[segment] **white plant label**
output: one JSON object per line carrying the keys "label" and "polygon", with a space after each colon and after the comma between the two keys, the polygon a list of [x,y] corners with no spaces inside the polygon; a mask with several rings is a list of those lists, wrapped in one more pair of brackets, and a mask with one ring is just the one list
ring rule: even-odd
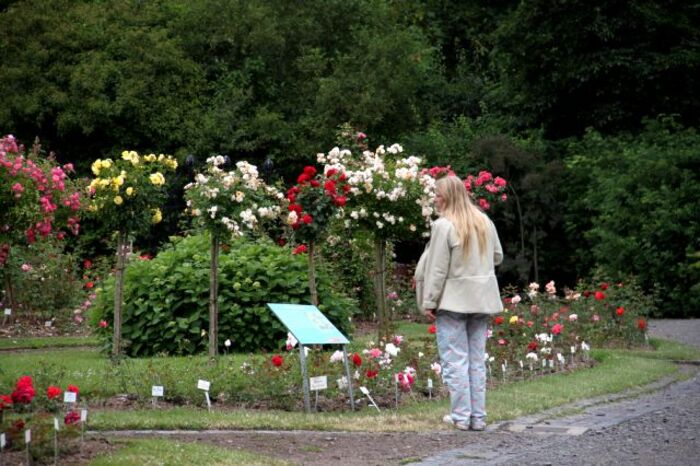
{"label": "white plant label", "polygon": [[310,390],[320,390],[327,389],[327,376],[320,376],[316,377],[311,377],[309,380],[310,386]]}
{"label": "white plant label", "polygon": [[53,419],[54,423],[54,427],[55,431],[59,431],[59,421],[57,417],[54,417]]}
{"label": "white plant label", "polygon": [[524,367],[523,361],[521,360],[519,360],[519,365],[521,369],[521,371]]}
{"label": "white plant label", "polygon": [[362,386],[361,385],[360,390],[363,394],[367,396],[372,405],[376,408],[379,413],[380,411],[380,410],[376,403],[371,396],[369,391],[366,387]]}
{"label": "white plant label", "polygon": [[571,354],[575,354],[576,350],[576,347],[575,346],[571,346],[570,351],[571,349]]}
{"label": "white plant label", "polygon": [[210,387],[210,382],[205,380],[199,379],[197,384],[197,388],[202,390],[209,391]]}
{"label": "white plant label", "polygon": [[12,312],[12,309],[10,308],[5,308],[4,311],[4,315],[6,316],[10,316]]}
{"label": "white plant label", "polygon": [[52,321],[48,320],[50,321],[45,321],[45,327],[52,327]]}
{"label": "white plant label", "polygon": [[77,396],[75,392],[71,392],[68,391],[64,392],[64,403],[76,403],[77,399]]}
{"label": "white plant label", "polygon": [[28,444],[31,442],[31,431],[32,430],[29,429],[25,430],[24,435],[25,443]]}
{"label": "white plant label", "polygon": [[0,449],[4,449],[6,445],[6,437],[4,433],[3,433],[1,434],[0,435]]}
{"label": "white plant label", "polygon": [[87,421],[88,411],[87,409],[82,409],[81,412],[81,422],[85,422]]}
{"label": "white plant label", "polygon": [[506,368],[505,364],[501,364],[502,372],[504,373],[506,372]]}
{"label": "white plant label", "polygon": [[433,381],[430,377],[427,382],[427,387],[430,389],[434,388],[433,387]]}
{"label": "white plant label", "polygon": [[209,393],[208,391],[205,391],[205,397],[207,405],[208,410],[211,411],[211,402],[210,398]]}
{"label": "white plant label", "polygon": [[162,386],[152,386],[152,397],[163,397],[164,395],[164,387]]}

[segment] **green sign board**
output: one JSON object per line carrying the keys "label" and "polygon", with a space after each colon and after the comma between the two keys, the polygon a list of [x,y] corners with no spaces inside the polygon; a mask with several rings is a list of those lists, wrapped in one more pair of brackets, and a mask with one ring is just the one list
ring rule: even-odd
{"label": "green sign board", "polygon": [[267,305],[272,311],[302,345],[318,345],[333,344],[344,345],[349,344],[349,340],[340,332],[316,306],[311,305],[268,303]]}

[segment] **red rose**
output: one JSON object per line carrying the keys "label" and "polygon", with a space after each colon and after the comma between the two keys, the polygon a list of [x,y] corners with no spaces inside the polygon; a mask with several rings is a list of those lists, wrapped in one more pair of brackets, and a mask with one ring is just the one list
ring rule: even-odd
{"label": "red rose", "polygon": [[428,331],[429,334],[435,334],[436,332],[436,327],[434,324],[429,326]]}
{"label": "red rose", "polygon": [[599,285],[600,289],[604,291],[608,289],[609,285],[609,284],[604,282]]}
{"label": "red rose", "polygon": [[294,203],[296,200],[296,195],[293,193],[288,193],[287,198],[291,203]]}
{"label": "red rose", "polygon": [[616,309],[616,313],[619,317],[623,316],[625,311],[624,307],[621,306]]}
{"label": "red rose", "polygon": [[292,254],[296,255],[300,254],[308,252],[307,251],[307,246],[303,244],[295,248],[292,252]]}
{"label": "red rose", "polygon": [[330,180],[327,180],[324,185],[324,190],[328,193],[333,195],[336,191],[336,186],[334,181]]}
{"label": "red rose", "polygon": [[602,291],[596,291],[594,296],[596,300],[600,301],[601,300],[605,299],[606,296],[605,295]]}
{"label": "red rose", "polygon": [[35,396],[35,391],[32,385],[25,385],[27,386],[18,387],[11,395],[13,403],[22,404],[30,404]]}
{"label": "red rose", "polygon": [[313,218],[311,215],[307,214],[305,214],[302,218],[302,222],[306,224],[311,224],[313,220]]}
{"label": "red rose", "polygon": [[638,325],[639,330],[644,331],[647,327],[647,323],[645,319],[644,318],[640,318],[637,322],[637,327]]}
{"label": "red rose", "polygon": [[90,281],[85,284],[85,288],[90,289],[92,289],[94,286],[94,282]]}
{"label": "red rose", "polygon": [[32,387],[33,385],[33,381],[31,377],[29,376],[21,376],[16,385],[16,388],[20,388],[27,387],[27,386]]}
{"label": "red rose", "polygon": [[360,367],[362,364],[362,359],[358,353],[357,352],[353,354],[352,359],[353,363],[356,367]]}
{"label": "red rose", "polygon": [[366,373],[366,377],[371,379],[376,377],[378,374],[378,370],[367,369]]}
{"label": "red rose", "polygon": [[538,344],[537,341],[532,340],[528,345],[527,349],[530,351],[534,351],[538,348]]}
{"label": "red rose", "polygon": [[532,326],[533,328],[534,323],[533,321],[527,321],[527,326],[531,328]]}
{"label": "red rose", "polygon": [[52,399],[56,398],[61,395],[62,391],[59,387],[53,386],[49,386],[47,390],[47,395],[48,399]]}
{"label": "red rose", "polygon": [[337,169],[333,168],[330,168],[326,173],[326,177],[330,178],[331,177],[337,173]]}
{"label": "red rose", "polygon": [[290,204],[288,207],[288,211],[293,211],[297,213],[299,216],[302,212],[302,206],[297,204]]}
{"label": "red rose", "polygon": [[338,178],[339,181],[343,181],[343,183],[346,179],[346,175],[345,173],[341,173],[339,177]]}
{"label": "red rose", "polygon": [[83,262],[83,267],[86,269],[90,269],[92,267],[92,263],[89,259],[85,259]]}
{"label": "red rose", "polygon": [[73,385],[68,385],[66,391],[75,393],[76,395],[79,394],[79,389],[77,386]]}
{"label": "red rose", "polygon": [[552,334],[557,335],[559,335],[563,329],[563,325],[561,324],[556,324],[552,326],[551,330]]}
{"label": "red rose", "polygon": [[504,318],[503,317],[499,315],[500,316],[495,317],[494,322],[495,325],[499,325],[503,324],[504,320]]}
{"label": "red rose", "polygon": [[311,186],[315,188],[319,187],[320,186],[320,182],[317,180],[311,180],[310,183]]}
{"label": "red rose", "polygon": [[100,328],[107,328],[108,326],[108,322],[105,320],[100,320],[99,325]]}
{"label": "red rose", "polygon": [[78,423],[80,421],[81,417],[80,413],[76,411],[71,411],[66,414],[64,421],[65,425],[70,425]]}
{"label": "red rose", "polygon": [[6,395],[0,395],[0,410],[6,409],[9,408],[12,404],[12,399],[10,396]]}
{"label": "red rose", "polygon": [[310,178],[316,175],[317,171],[315,167],[311,166],[306,166],[303,171],[303,173],[307,175]]}
{"label": "red rose", "polygon": [[339,207],[342,207],[346,205],[346,197],[342,196],[337,196],[334,200],[334,204]]}
{"label": "red rose", "polygon": [[303,173],[299,175],[297,179],[297,183],[301,185],[305,184],[311,178],[305,173]]}
{"label": "red rose", "polygon": [[583,296],[586,298],[590,297],[592,292],[587,290],[583,292]]}
{"label": "red rose", "polygon": [[280,367],[283,363],[283,359],[282,356],[278,355],[274,355],[271,359],[272,364],[276,367]]}

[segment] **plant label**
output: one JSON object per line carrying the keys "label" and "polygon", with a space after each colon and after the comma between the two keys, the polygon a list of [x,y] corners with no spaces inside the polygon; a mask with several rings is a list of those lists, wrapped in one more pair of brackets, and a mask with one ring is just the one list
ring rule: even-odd
{"label": "plant label", "polygon": [[6,316],[10,316],[12,312],[12,309],[10,308],[5,308],[4,311],[4,315]]}
{"label": "plant label", "polygon": [[571,352],[571,354],[575,354],[576,350],[576,347],[575,346],[571,346],[570,350]]}
{"label": "plant label", "polygon": [[369,391],[366,387],[362,386],[361,385],[360,390],[364,395],[366,395],[372,405],[376,408],[379,413],[380,411],[380,410],[376,403],[371,396]]}
{"label": "plant label", "polygon": [[59,431],[60,427],[59,426],[59,421],[57,417],[54,417],[53,419],[54,423],[54,427],[55,431]]}
{"label": "plant label", "polygon": [[430,389],[434,388],[433,387],[433,381],[430,377],[427,382],[427,387]]}
{"label": "plant label", "polygon": [[5,433],[1,433],[3,434],[0,434],[0,450],[5,448],[6,444],[6,437]]}
{"label": "plant label", "polygon": [[29,429],[25,430],[24,435],[25,444],[29,444],[31,441],[31,431],[32,430]]}
{"label": "plant label", "polygon": [[209,391],[210,387],[210,382],[205,380],[199,379],[197,384],[197,388],[201,390],[208,391]]}
{"label": "plant label", "polygon": [[152,386],[152,397],[163,397],[164,395],[164,390],[163,386]]}
{"label": "plant label", "polygon": [[52,321],[48,320],[50,321],[45,321],[45,327],[52,327]]}
{"label": "plant label", "polygon": [[210,398],[209,393],[208,391],[205,391],[205,397],[207,405],[208,410],[211,411],[211,402]]}
{"label": "plant label", "polygon": [[519,364],[521,371],[524,367],[524,365],[522,360],[519,360]]}
{"label": "plant label", "polygon": [[310,386],[310,390],[320,390],[327,389],[327,376],[320,376],[316,377],[311,377],[309,380]]}
{"label": "plant label", "polygon": [[71,392],[68,391],[64,392],[64,403],[76,403],[77,399],[77,396],[75,392]]}
{"label": "plant label", "polygon": [[81,422],[86,422],[87,420],[88,410],[86,409],[81,409]]}

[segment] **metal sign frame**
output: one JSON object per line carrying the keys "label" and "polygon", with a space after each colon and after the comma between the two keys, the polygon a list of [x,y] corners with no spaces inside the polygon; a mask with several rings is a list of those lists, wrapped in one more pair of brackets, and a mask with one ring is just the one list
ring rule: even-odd
{"label": "metal sign frame", "polygon": [[348,384],[348,392],[352,411],[355,410],[354,396],[347,352],[347,345],[349,341],[321,312],[316,306],[310,305],[271,303],[266,304],[292,335],[298,340],[303,387],[304,405],[306,413],[311,412],[310,401],[310,392],[308,372],[306,362],[305,345],[342,345],[344,367]]}

